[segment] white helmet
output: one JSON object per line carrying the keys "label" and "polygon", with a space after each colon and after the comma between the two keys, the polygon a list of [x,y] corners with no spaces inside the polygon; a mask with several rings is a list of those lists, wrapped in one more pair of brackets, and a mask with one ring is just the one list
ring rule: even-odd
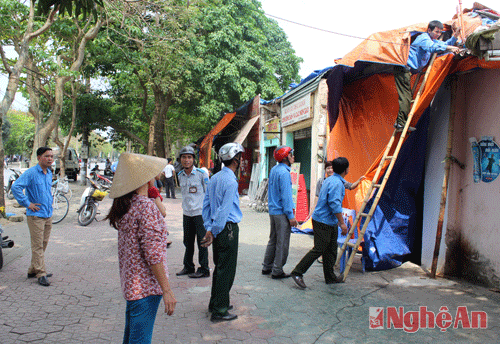
{"label": "white helmet", "polygon": [[220,148],[219,153],[219,157],[220,157],[222,161],[228,161],[232,159],[239,153],[245,152],[244,151],[244,147],[240,144],[235,142],[231,142],[224,145]]}

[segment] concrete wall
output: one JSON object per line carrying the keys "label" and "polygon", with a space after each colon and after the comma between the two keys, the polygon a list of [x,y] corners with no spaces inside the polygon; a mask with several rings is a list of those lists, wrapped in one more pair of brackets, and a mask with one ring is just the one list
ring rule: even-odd
{"label": "concrete wall", "polygon": [[489,183],[481,182],[477,184],[473,183],[472,170],[473,162],[471,148],[468,139],[473,136],[479,141],[482,136],[494,136],[496,143],[500,142],[500,70],[479,70],[460,76],[458,80],[457,105],[457,114],[454,127],[453,156],[467,165],[464,171],[455,164],[452,166],[448,199],[449,204],[446,241],[447,248],[445,272],[449,274],[457,275],[477,283],[500,287],[500,223],[499,219],[500,177]]}
{"label": "concrete wall", "polygon": [[[444,175],[444,165],[443,160],[446,155],[447,135],[449,119],[450,103],[450,84],[448,80],[443,84],[437,93],[431,105],[431,119],[429,127],[426,159],[424,193],[424,206],[422,238],[422,251],[421,264],[424,269],[431,270],[433,256],[436,239],[437,224],[439,215],[441,194]],[[444,269],[446,247],[444,239],[446,235],[446,212],[443,228],[442,237],[438,262],[438,273],[442,273]]]}

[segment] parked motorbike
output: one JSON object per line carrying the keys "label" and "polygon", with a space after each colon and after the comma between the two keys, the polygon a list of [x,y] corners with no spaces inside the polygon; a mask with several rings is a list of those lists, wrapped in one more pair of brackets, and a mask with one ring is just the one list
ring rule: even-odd
{"label": "parked motorbike", "polygon": [[95,218],[97,214],[98,202],[102,201],[107,194],[108,187],[96,184],[93,180],[87,177],[91,185],[85,189],[82,195],[79,208],[77,211],[78,213],[78,223],[82,226],[86,226],[90,224]]}
{"label": "parked motorbike", "polygon": [[8,199],[14,199],[14,196],[11,189],[13,183],[20,177],[21,173],[21,171],[10,168],[8,169],[12,171],[12,173],[9,177],[7,184],[5,187],[5,191]]}
{"label": "parked motorbike", "polygon": [[108,189],[110,188],[112,184],[112,180],[104,176],[99,174],[96,170],[93,169],[90,173],[90,175],[95,182],[99,185],[103,186],[103,187]]}
{"label": "parked motorbike", "polygon": [[109,166],[104,169],[104,176],[107,177],[108,177],[108,179],[112,180],[113,176],[114,176],[114,172],[112,171],[111,166],[110,168]]}
{"label": "parked motorbike", "polygon": [[0,270],[3,266],[3,254],[2,249],[7,248],[12,248],[14,245],[14,241],[8,239],[8,236],[3,236],[3,229],[0,225]]}

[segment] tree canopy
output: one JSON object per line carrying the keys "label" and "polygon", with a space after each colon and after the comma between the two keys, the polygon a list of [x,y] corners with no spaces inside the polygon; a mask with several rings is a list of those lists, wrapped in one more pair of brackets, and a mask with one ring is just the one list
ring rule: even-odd
{"label": "tree canopy", "polygon": [[[58,111],[55,89],[64,90],[63,114],[57,121],[63,132],[68,132],[71,125],[71,104],[68,85],[62,89],[57,80],[71,81],[82,84],[77,95],[75,134],[82,131],[83,125],[104,130],[112,128],[111,137],[127,138],[141,145],[148,153],[167,154],[161,150],[174,145],[179,146],[196,140],[207,133],[224,112],[232,111],[257,95],[270,100],[284,93],[291,83],[300,81],[298,73],[301,58],[297,57],[285,34],[275,21],[266,17],[258,0],[167,0],[135,1],[117,0],[39,0],[34,2],[41,17],[33,23],[35,30],[43,25],[50,26],[32,41],[27,61],[33,65],[28,69],[32,76],[32,93],[25,93],[31,98],[39,97],[29,111],[39,111],[39,117],[45,120],[53,113]],[[1,39],[3,44],[22,30],[22,22],[28,15],[28,7],[20,8],[17,16],[12,16],[20,2],[12,0],[5,0],[9,4],[4,8],[7,18],[18,25],[2,25]],[[99,15],[101,19],[94,40],[83,38]],[[105,87],[89,89],[89,79],[104,81]],[[53,15],[55,9],[62,18],[44,23],[45,17]],[[83,41],[85,54],[75,54]],[[79,69],[73,67],[78,62]]]}

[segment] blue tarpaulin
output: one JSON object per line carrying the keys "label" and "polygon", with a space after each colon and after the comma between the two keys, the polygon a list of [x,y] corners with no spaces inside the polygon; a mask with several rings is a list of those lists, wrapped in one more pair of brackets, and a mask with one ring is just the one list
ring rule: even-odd
{"label": "blue tarpaulin", "polygon": [[[405,261],[409,260],[420,265],[421,256],[423,197],[423,188],[428,127],[430,120],[430,108],[428,108],[421,117],[418,122],[416,131],[412,132],[402,147],[396,162],[371,220],[364,235],[364,245],[363,254],[365,258],[365,266],[367,270],[382,270],[399,266]],[[374,199],[374,195],[365,209],[368,210]]]}

